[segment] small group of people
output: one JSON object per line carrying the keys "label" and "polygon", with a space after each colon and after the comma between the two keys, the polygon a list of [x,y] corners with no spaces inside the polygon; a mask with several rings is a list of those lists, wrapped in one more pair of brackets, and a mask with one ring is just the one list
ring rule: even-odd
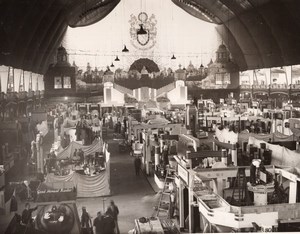
{"label": "small group of people", "polygon": [[91,217],[88,212],[87,213],[86,207],[82,207],[81,226],[81,233],[84,234],[89,234],[93,233],[93,226],[94,228],[94,234],[120,234],[118,223],[119,208],[116,206],[113,200],[111,200],[109,206],[104,214],[103,215],[101,211],[97,212],[97,217],[92,221]]}
{"label": "small group of people", "polygon": [[75,136],[76,134],[76,141],[80,141],[83,140],[83,144],[86,145],[90,145],[93,141],[95,137],[95,135],[91,127],[86,119],[85,115],[83,115],[78,122],[77,122],[75,127],[76,129]]}

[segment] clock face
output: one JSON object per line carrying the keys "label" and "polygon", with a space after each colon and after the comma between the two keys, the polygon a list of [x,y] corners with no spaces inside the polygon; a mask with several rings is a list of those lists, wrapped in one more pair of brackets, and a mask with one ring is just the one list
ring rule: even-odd
{"label": "clock face", "polygon": [[145,12],[141,12],[140,14],[139,12],[138,19],[143,23],[144,23],[148,20],[148,16]]}

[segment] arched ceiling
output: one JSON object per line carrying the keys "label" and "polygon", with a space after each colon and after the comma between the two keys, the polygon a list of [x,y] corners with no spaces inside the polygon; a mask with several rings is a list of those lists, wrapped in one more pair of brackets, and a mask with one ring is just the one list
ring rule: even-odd
{"label": "arched ceiling", "polygon": [[[190,14],[202,20],[216,24],[216,28],[222,39],[229,49],[233,58],[242,70],[266,67],[300,64],[300,13],[300,0],[172,0],[172,2]],[[14,66],[14,67],[39,73],[44,73],[48,67],[49,63],[53,62],[56,49],[60,44],[68,26],[79,27],[92,24],[102,19],[112,11],[121,0],[0,0],[0,65]]]}

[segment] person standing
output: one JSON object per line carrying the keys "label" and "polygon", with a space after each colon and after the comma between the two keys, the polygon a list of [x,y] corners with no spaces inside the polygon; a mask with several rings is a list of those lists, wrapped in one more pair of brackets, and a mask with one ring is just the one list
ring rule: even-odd
{"label": "person standing", "polygon": [[136,156],[134,160],[135,172],[136,176],[139,176],[141,167],[141,161],[140,157]]}
{"label": "person standing", "polygon": [[115,221],[114,219],[108,211],[106,211],[105,216],[103,218],[103,232],[101,233],[106,234],[115,234]]}
{"label": "person standing", "polygon": [[33,211],[37,210],[38,207],[37,206],[34,208],[30,208],[30,204],[28,203],[25,204],[25,209],[23,210],[21,219],[22,223],[26,225],[27,226],[31,226],[33,221],[32,214]]}
{"label": "person standing", "polygon": [[164,142],[163,145],[163,153],[162,151],[163,159],[163,163],[165,167],[169,164],[168,155],[169,148],[167,144]]}
{"label": "person standing", "polygon": [[81,225],[81,233],[84,234],[91,234],[92,226],[91,218],[89,214],[86,210],[86,207],[82,207]]}
{"label": "person standing", "polygon": [[106,213],[112,217],[114,219],[115,225],[116,234],[120,234],[120,232],[118,224],[118,220],[119,210],[117,206],[115,204],[113,200],[111,200],[110,205],[108,208]]}
{"label": "person standing", "polygon": [[104,219],[101,213],[102,212],[97,212],[97,217],[94,219],[93,224],[94,228],[95,226],[95,234],[105,234],[104,229]]}
{"label": "person standing", "polygon": [[169,218],[173,219],[174,217],[175,205],[176,207],[175,202],[175,195],[174,191],[171,191],[170,193],[170,197],[169,212]]}

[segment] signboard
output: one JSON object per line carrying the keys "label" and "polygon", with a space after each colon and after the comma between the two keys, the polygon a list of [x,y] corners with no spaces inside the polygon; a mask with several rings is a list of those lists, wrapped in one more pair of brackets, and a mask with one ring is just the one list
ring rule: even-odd
{"label": "signboard", "polygon": [[188,186],[189,182],[189,173],[184,167],[179,164],[178,165],[178,175]]}

